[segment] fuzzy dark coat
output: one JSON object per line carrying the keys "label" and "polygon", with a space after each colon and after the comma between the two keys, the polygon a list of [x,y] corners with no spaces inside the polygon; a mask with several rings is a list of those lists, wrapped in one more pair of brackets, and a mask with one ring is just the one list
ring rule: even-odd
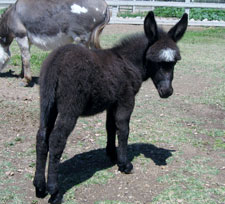
{"label": "fuzzy dark coat", "polygon": [[[185,13],[181,20],[167,33],[157,28],[153,12],[150,12],[145,19],[144,26],[145,33],[128,37],[111,49],[99,50],[90,50],[82,46],[70,44],[56,50],[50,54],[43,64],[40,77],[40,102],[41,109],[40,126],[37,136],[37,157],[36,170],[34,182],[36,189],[36,195],[43,198],[46,194],[45,169],[47,155],[49,151],[49,161],[47,191],[51,196],[49,203],[60,203],[62,198],[58,185],[58,169],[60,158],[65,147],[67,138],[73,129],[79,116],[90,116],[101,112],[107,110],[106,128],[107,130],[107,144],[106,151],[111,160],[117,162],[120,171],[126,173],[130,173],[133,167],[127,156],[127,144],[129,132],[129,122],[135,103],[135,96],[139,90],[143,81],[151,78],[155,85],[161,98],[166,98],[173,94],[172,82],[174,66],[180,58],[180,54],[176,42],[181,39],[187,27],[187,16]],[[116,149],[115,143],[116,133],[118,137],[118,148]]]}

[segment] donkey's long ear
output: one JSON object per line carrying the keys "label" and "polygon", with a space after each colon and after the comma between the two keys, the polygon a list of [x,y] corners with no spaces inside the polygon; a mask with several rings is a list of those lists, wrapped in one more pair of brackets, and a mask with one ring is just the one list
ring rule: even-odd
{"label": "donkey's long ear", "polygon": [[188,22],[188,16],[185,12],[185,15],[184,13],[180,21],[173,27],[169,30],[168,35],[176,42],[180,40],[183,36],[187,28]]}
{"label": "donkey's long ear", "polygon": [[158,30],[154,15],[155,14],[151,11],[150,11],[145,18],[144,23],[144,27],[145,33],[150,42],[151,43],[155,42],[158,38]]}

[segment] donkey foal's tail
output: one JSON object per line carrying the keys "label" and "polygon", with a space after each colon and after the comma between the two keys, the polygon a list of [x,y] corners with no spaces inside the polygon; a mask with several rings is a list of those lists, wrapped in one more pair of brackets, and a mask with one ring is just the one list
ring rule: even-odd
{"label": "donkey foal's tail", "polygon": [[57,71],[53,65],[53,61],[57,58],[56,55],[56,50],[51,53],[44,61],[42,65],[39,81],[40,87],[40,126],[42,127],[46,127],[49,121],[51,111],[57,111],[54,109],[55,105],[55,97],[57,84],[58,78]]}

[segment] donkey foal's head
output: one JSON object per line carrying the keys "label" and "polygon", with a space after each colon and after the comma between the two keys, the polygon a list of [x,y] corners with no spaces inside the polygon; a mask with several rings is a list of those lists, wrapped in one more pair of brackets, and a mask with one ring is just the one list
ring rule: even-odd
{"label": "donkey foal's head", "polygon": [[158,28],[154,16],[153,12],[149,12],[145,19],[144,25],[145,33],[149,41],[149,47],[146,52],[146,61],[147,69],[152,80],[157,89],[159,94],[161,98],[166,98],[172,95],[173,91],[172,84],[173,77],[174,67],[177,61],[181,59],[179,49],[176,44],[182,37],[186,30],[188,22],[188,15],[184,14],[179,22],[166,33],[159,29]]}

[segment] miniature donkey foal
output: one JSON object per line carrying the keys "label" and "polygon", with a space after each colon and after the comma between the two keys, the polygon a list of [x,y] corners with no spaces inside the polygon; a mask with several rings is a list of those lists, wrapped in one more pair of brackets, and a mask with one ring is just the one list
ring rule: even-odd
{"label": "miniature donkey foal", "polygon": [[[135,96],[139,90],[143,81],[151,78],[161,98],[166,98],[173,94],[172,84],[174,67],[177,61],[181,59],[179,50],[176,44],[177,41],[181,39],[186,30],[188,19],[187,14],[184,14],[180,21],[166,33],[157,27],[153,12],[149,12],[144,21],[144,33],[128,37],[123,40],[117,45],[110,49],[100,50],[90,50],[82,46],[71,44],[60,48],[52,52],[44,62],[41,70],[40,81],[40,127],[37,134],[36,153],[37,153],[36,170],[34,181],[37,197],[45,197],[48,192],[51,196],[49,203],[61,203],[63,195],[60,192],[58,184],[58,172],[60,159],[66,144],[67,139],[69,135],[74,128],[79,116],[90,116],[101,112],[107,110],[106,128],[107,130],[107,144],[106,151],[111,160],[116,161],[120,171],[126,173],[130,173],[133,167],[127,156],[127,146],[129,131],[129,123],[135,102]],[[47,187],[46,186],[45,173],[46,163],[48,152],[49,156]],[[118,147],[116,150],[115,141],[116,132],[118,137]]]}

